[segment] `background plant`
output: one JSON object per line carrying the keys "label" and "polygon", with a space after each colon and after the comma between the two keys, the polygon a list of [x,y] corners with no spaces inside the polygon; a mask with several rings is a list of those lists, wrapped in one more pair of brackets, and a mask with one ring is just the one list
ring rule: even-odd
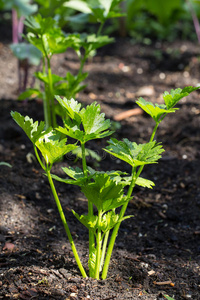
{"label": "background plant", "polygon": [[41,57],[40,51],[32,45],[24,42],[22,36],[24,28],[24,21],[25,17],[35,13],[39,7],[35,4],[34,4],[29,0],[0,0],[0,9],[6,11],[11,11],[12,15],[12,43],[10,47],[14,54],[18,59],[18,79],[19,89],[18,87],[20,93],[25,90],[27,86],[28,76],[29,69],[31,65],[39,65]]}
{"label": "background plant", "polygon": [[[42,72],[35,73],[36,78],[43,82],[44,86],[44,92],[39,88],[31,88],[20,95],[19,99],[33,98],[38,97],[42,98],[44,103],[44,117],[47,128],[51,126],[56,127],[56,113],[62,116],[62,112],[60,108],[56,109],[54,97],[55,94],[65,96],[68,98],[75,97],[77,93],[85,87],[82,83],[88,74],[83,72],[83,68],[85,63],[89,57],[94,55],[97,49],[113,41],[113,39],[106,36],[100,35],[104,24],[108,18],[119,17],[121,13],[116,13],[114,10],[121,1],[112,0],[110,1],[96,0],[87,2],[81,1],[69,1],[64,3],[63,5],[72,9],[82,9],[92,16],[95,21],[100,24],[96,34],[76,34],[65,34],[61,29],[58,22],[51,17],[45,18],[39,15],[27,17],[24,22],[29,31],[26,38],[30,43],[40,50],[42,54],[43,68]],[[73,76],[70,72],[66,72],[66,76],[62,77],[52,73],[51,66],[51,59],[54,54],[65,52],[69,48],[73,48],[76,52],[80,62],[80,67],[77,75]]]}
{"label": "background plant", "polygon": [[[85,156],[85,146],[88,141],[107,137],[113,133],[109,130],[110,126],[110,120],[105,120],[105,115],[100,112],[100,105],[93,103],[85,108],[82,108],[80,103],[72,99],[70,100],[56,96],[58,101],[64,110],[66,116],[63,126],[56,127],[56,129],[49,128],[45,130],[45,123],[34,122],[28,116],[24,117],[17,112],[11,112],[12,116],[16,122],[25,132],[33,144],[36,156],[48,179],[64,226],[72,248],[78,266],[83,277],[87,276],[86,272],[80,260],[56,190],[54,184],[53,179],[67,184],[78,185],[88,200],[88,214],[78,215],[75,211],[71,210],[75,216],[89,231],[89,276],[97,279],[101,278],[106,279],[110,260],[115,242],[121,222],[130,217],[125,215],[126,210],[129,202],[133,196],[133,190],[136,185],[151,188],[155,185],[151,180],[144,179],[140,176],[145,165],[157,163],[161,155],[164,150],[161,144],[155,141],[155,136],[158,126],[169,113],[173,113],[179,109],[175,107],[179,100],[199,88],[189,87],[182,89],[172,90],[163,94],[164,104],[155,104],[146,101],[140,97],[136,102],[144,111],[152,117],[155,123],[149,142],[142,144],[138,144],[125,138],[121,142],[114,138],[109,140],[109,144],[104,150],[115,157],[129,164],[131,168],[130,174],[119,171],[111,171],[107,172],[94,170],[87,166]],[[52,174],[51,171],[53,164],[66,154],[76,148],[80,144],[82,152],[82,168],[62,168],[68,178],[62,178]],[[67,144],[67,137],[73,138],[76,142],[73,144]]]}
{"label": "background plant", "polygon": [[[122,35],[128,35],[132,37],[134,41],[138,42],[142,42],[149,43],[153,40],[164,40],[171,41],[177,39],[188,39],[192,40],[196,39],[192,22],[191,13],[186,0],[172,0],[168,1],[150,0],[126,0],[124,3],[124,12],[127,13],[123,23],[116,23],[116,21],[114,26],[115,30],[120,26],[123,27],[121,30]],[[191,2],[198,18],[200,17],[200,4],[198,0],[191,0]]]}

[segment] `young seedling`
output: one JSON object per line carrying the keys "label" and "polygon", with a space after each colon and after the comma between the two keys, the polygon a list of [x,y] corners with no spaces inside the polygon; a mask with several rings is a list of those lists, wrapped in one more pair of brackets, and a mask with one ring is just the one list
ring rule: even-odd
{"label": "young seedling", "polygon": [[[91,140],[105,138],[113,133],[109,129],[111,125],[110,120],[106,120],[104,115],[100,110],[100,105],[94,103],[83,109],[78,102],[73,99],[70,100],[56,96],[65,113],[64,125],[58,127],[53,130],[49,127],[46,131],[44,121],[39,124],[28,117],[24,117],[15,111],[11,113],[13,118],[17,123],[25,132],[33,144],[36,156],[48,179],[63,223],[79,268],[83,277],[87,276],[78,256],[68,225],[66,221],[58,195],[52,179],[65,183],[79,186],[84,195],[88,200],[88,210],[87,214],[79,215],[72,209],[74,215],[89,231],[89,276],[97,279],[101,278],[106,279],[111,256],[121,222],[132,216],[125,216],[128,203],[133,196],[133,190],[136,185],[149,188],[153,188],[154,184],[151,180],[144,179],[140,176],[145,165],[157,163],[161,156],[164,150],[161,144],[154,140],[156,131],[159,125],[168,113],[174,113],[178,108],[174,107],[178,101],[199,88],[187,87],[186,88],[173,90],[169,93],[165,92],[163,96],[165,104],[160,105],[147,102],[141,97],[136,102],[142,109],[152,117],[155,123],[149,142],[142,144],[138,144],[127,139],[120,141],[114,138],[109,139],[109,144],[104,150],[108,153],[127,163],[131,166],[131,174],[119,171],[96,171],[87,166],[85,154],[85,144]],[[51,173],[52,165],[65,154],[75,149],[79,144],[82,151],[82,168],[75,167],[62,168],[68,178],[62,178]],[[66,144],[68,136],[76,140],[75,144]],[[94,207],[95,205],[97,213],[95,213]]]}

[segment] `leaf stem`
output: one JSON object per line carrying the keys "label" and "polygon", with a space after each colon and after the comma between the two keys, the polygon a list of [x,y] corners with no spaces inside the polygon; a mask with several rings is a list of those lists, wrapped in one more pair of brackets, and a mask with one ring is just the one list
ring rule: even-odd
{"label": "leaf stem", "polygon": [[86,161],[85,146],[85,142],[81,142],[82,157],[82,161],[83,173],[86,178],[87,176],[87,166]]}
{"label": "leaf stem", "polygon": [[38,161],[43,170],[47,171],[46,170],[46,167],[43,163],[38,153],[37,148],[35,145],[36,144],[33,144],[35,153]]}
{"label": "leaf stem", "polygon": [[103,266],[105,257],[106,251],[108,240],[109,235],[110,231],[109,229],[105,234],[103,244],[101,256],[100,269],[100,273],[102,270]]}
{"label": "leaf stem", "polygon": [[99,36],[100,35],[103,28],[105,22],[101,22],[97,32],[97,36]]}
{"label": "leaf stem", "polygon": [[69,240],[71,247],[72,250],[76,261],[83,278],[86,278],[87,276],[85,271],[83,267],[76,249],[71,233],[66,220],[61,204],[56,191],[52,178],[50,172],[49,167],[48,169],[47,167],[46,172],[49,182],[55,201],[63,224]]}
{"label": "leaf stem", "polygon": [[[116,224],[113,230],[110,241],[108,247],[104,265],[102,273],[102,279],[106,279],[109,265],[111,257],[115,242],[121,222],[120,222]],[[130,198],[137,178],[136,175],[136,169],[134,168],[132,168],[132,180],[127,193],[127,197]],[[129,201],[127,201],[122,207],[119,215],[119,219],[120,221],[123,217],[127,208]]]}
{"label": "leaf stem", "polygon": [[[86,159],[85,150],[85,143],[83,142],[81,142],[82,158],[82,164],[84,176],[86,177],[88,176],[87,169]],[[91,253],[92,254],[95,244],[94,232],[90,229],[89,230],[89,258]],[[93,206],[92,202],[88,201],[88,216],[91,217],[93,216]],[[89,270],[90,275],[91,277],[91,270]]]}
{"label": "leaf stem", "polygon": [[80,63],[81,61],[80,67],[78,72],[78,76],[80,76],[82,73],[84,65],[87,59],[89,54],[87,54],[85,53],[83,58],[80,58]]}
{"label": "leaf stem", "polygon": [[96,256],[95,273],[95,277],[98,281],[99,279],[100,268],[101,256],[101,246],[102,242],[101,237],[101,231],[100,227],[101,223],[102,211],[99,211],[98,214],[98,228],[96,242],[97,243],[96,250],[97,250],[96,252]]}
{"label": "leaf stem", "polygon": [[[50,105],[48,95],[47,89],[47,85],[45,82],[44,86],[45,90],[45,94],[43,100],[43,105],[44,115],[45,125],[46,129],[50,127],[51,125],[51,120],[50,109]],[[43,54],[42,62],[42,66],[43,74],[47,73],[46,72],[45,67],[45,57]]]}
{"label": "leaf stem", "polygon": [[[102,279],[106,279],[109,265],[113,249],[118,232],[121,222],[120,222],[116,224],[113,230],[109,244],[105,261],[102,274]],[[131,196],[137,179],[141,173],[144,167],[144,164],[142,167],[141,165],[136,173],[136,168],[133,167],[132,172],[132,180],[127,193],[128,200]],[[123,218],[127,208],[129,201],[129,199],[122,207],[119,216],[119,220],[121,220]],[[150,138],[150,142],[152,142],[154,139],[155,134],[157,130],[158,126],[160,122],[157,122],[153,130],[152,134]]]}
{"label": "leaf stem", "polygon": [[50,59],[47,55],[46,57],[47,61],[48,73],[49,92],[50,96],[51,110],[52,125],[54,129],[56,126],[56,115],[55,111],[54,94],[53,88],[52,75],[50,61]]}
{"label": "leaf stem", "polygon": [[150,138],[150,142],[152,142],[154,139],[159,123],[160,125],[160,120],[159,122],[156,122],[156,124],[153,130],[152,134]]}

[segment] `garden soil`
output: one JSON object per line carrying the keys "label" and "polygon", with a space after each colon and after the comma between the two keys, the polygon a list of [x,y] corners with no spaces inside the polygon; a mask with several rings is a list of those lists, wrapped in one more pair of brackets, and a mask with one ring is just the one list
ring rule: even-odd
{"label": "garden soil", "polygon": [[[83,279],[78,269],[56,208],[47,180],[35,158],[32,145],[21,129],[16,126],[10,115],[10,111],[15,110],[36,120],[43,120],[42,102],[38,99],[28,102],[21,102],[17,100],[18,91],[17,62],[9,49],[9,42],[0,42],[0,160],[11,164],[12,168],[0,165],[0,299],[50,299],[109,300],[113,299],[158,300],[167,299],[167,295],[177,300],[184,299],[200,300],[200,113],[200,92],[196,91],[179,102],[177,114],[169,114],[159,128],[156,139],[163,144],[165,151],[158,164],[144,167],[143,176],[155,182],[155,187],[151,189],[136,188],[126,214],[134,216],[123,222],[117,238],[110,265],[108,276],[106,280]],[[114,44],[104,47],[85,65],[85,71],[90,72],[86,82],[87,86],[76,98],[85,105],[97,100],[107,118],[111,118],[115,137],[119,139],[127,138],[140,144],[149,140],[154,123],[147,115],[136,110],[135,100],[141,96],[147,100],[163,104],[162,92],[191,85],[196,86],[200,81],[200,63],[199,59],[200,49],[197,44],[189,42],[162,43],[158,42],[147,45],[138,45],[127,39],[117,39]],[[86,270],[88,257],[88,232],[73,216],[71,208],[81,214],[87,212],[87,202],[77,187],[55,182],[79,254]],[[88,157],[88,165],[103,170],[123,170],[130,172],[129,166],[103,152],[102,148],[106,146],[106,141],[97,140],[88,144],[88,148],[94,150],[101,158],[100,162]],[[63,76],[68,70],[76,75],[79,65],[75,54],[70,49],[67,53],[55,56],[52,61],[53,72]],[[79,161],[75,162],[76,157],[68,156],[54,166],[52,172],[62,176],[61,166],[71,166],[80,165]],[[33,84],[33,73],[36,69],[30,68],[29,84]]]}

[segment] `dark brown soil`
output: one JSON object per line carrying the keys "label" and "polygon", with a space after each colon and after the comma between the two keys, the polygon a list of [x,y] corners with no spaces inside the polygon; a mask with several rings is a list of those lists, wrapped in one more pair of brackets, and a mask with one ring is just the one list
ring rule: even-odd
{"label": "dark brown soil", "polygon": [[[154,181],[156,185],[153,190],[136,188],[133,200],[129,204],[127,213],[135,216],[122,223],[113,254],[107,279],[98,281],[91,279],[82,279],[74,259],[50,191],[47,180],[38,164],[34,159],[32,145],[22,131],[15,125],[10,116],[10,111],[15,110],[39,120],[43,119],[42,104],[37,101],[25,103],[17,102],[17,62],[10,51],[8,45],[0,44],[0,96],[1,100],[0,161],[6,161],[13,167],[0,166],[0,299],[82,299],[101,300],[118,299],[159,300],[166,299],[164,295],[168,295],[175,299],[200,299],[200,123],[200,99],[199,92],[194,92],[179,104],[180,111],[167,117],[160,127],[156,139],[162,142],[166,151],[158,165],[149,166],[144,169],[143,176]],[[88,87],[78,95],[78,99],[86,104],[96,101],[100,103],[103,110],[108,118],[115,119],[117,114],[135,107],[134,100],[141,96],[152,101],[162,102],[161,94],[166,90],[198,84],[200,77],[199,47],[189,42],[159,43],[150,46],[136,45],[126,40],[119,40],[113,45],[105,47],[85,68],[90,74],[87,80]],[[60,198],[81,258],[86,269],[88,256],[88,233],[72,215],[71,209],[84,213],[87,207],[86,201],[77,188],[56,183]],[[132,141],[147,142],[154,124],[145,114],[124,119],[115,134],[118,139],[127,137]],[[104,154],[101,149],[106,144],[100,141],[87,145],[102,156],[98,169],[119,169],[129,171],[127,165]],[[72,52],[53,58],[53,71],[62,74],[69,70],[76,72],[78,68],[78,61]],[[63,162],[56,165],[53,170],[59,174],[62,165],[74,164],[72,157],[66,157]],[[95,161],[89,158],[88,163],[94,166]]]}

